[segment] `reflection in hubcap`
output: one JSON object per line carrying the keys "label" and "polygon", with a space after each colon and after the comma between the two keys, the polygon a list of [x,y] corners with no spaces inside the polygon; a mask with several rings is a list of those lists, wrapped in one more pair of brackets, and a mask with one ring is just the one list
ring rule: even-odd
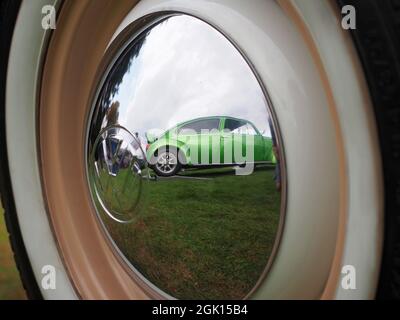
{"label": "reflection in hubcap", "polygon": [[170,174],[174,172],[177,166],[177,157],[172,153],[168,152],[164,152],[159,155],[158,154],[156,168],[162,173],[166,175]]}
{"label": "reflection in hubcap", "polygon": [[[203,21],[191,16],[168,13],[150,17],[118,36],[113,44],[120,49],[116,57],[110,57],[110,63],[99,86],[90,121],[87,147],[89,180],[93,201],[103,225],[118,252],[149,288],[169,297],[189,299],[241,299],[249,296],[264,274],[276,243],[276,237],[281,221],[281,209],[282,153],[280,138],[275,129],[268,100],[253,71],[242,55],[225,36]],[[138,33],[135,26],[144,24]]]}
{"label": "reflection in hubcap", "polygon": [[96,199],[104,211],[113,219],[119,222],[130,222],[133,220],[135,211],[139,203],[142,190],[142,181],[146,167],[145,157],[141,148],[139,141],[124,128],[117,126],[108,127],[101,132],[95,142],[91,155],[90,167],[92,182],[92,186],[96,195]]}

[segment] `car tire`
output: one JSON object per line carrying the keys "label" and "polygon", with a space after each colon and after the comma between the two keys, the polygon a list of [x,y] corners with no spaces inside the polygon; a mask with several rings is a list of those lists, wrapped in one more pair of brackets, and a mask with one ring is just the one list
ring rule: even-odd
{"label": "car tire", "polygon": [[[35,278],[29,258],[25,248],[16,213],[16,209],[14,203],[8,164],[6,147],[5,120],[5,107],[4,103],[5,99],[5,89],[2,85],[0,89],[0,168],[0,194],[1,200],[4,210],[6,226],[9,233],[9,238],[15,261],[21,277],[22,283],[29,299],[39,300],[42,296]],[[11,43],[14,26],[20,5],[20,1],[16,0],[14,1],[0,1],[0,30],[2,30],[0,34],[0,83],[6,83],[7,68],[7,64],[9,53],[9,48]]]}
{"label": "car tire", "polygon": [[[352,5],[356,8],[357,16],[357,29],[351,31],[361,61],[372,99],[378,128],[380,146],[382,155],[385,196],[385,223],[383,257],[381,263],[379,284],[376,297],[382,299],[400,299],[400,293],[400,165],[400,63],[400,31],[398,22],[400,18],[400,2],[391,0],[338,0],[339,7],[346,5]],[[0,192],[10,239],[19,271],[29,298],[34,299],[41,299],[42,295],[25,246],[17,214],[8,160],[6,132],[6,87],[9,52],[15,24],[17,19],[20,1],[14,0],[2,0],[0,4],[0,67],[0,141]],[[177,174],[181,169],[181,165],[178,161],[175,169],[170,173],[159,172],[153,167],[158,175],[167,177]]]}
{"label": "car tire", "polygon": [[[167,147],[168,148],[163,148],[159,149],[155,152],[156,154],[153,158],[154,164],[152,164],[152,168],[157,175],[161,177],[170,177],[174,176],[179,173],[182,167],[182,166],[179,160],[179,150],[177,149],[171,149]],[[172,157],[175,159],[176,163],[172,169],[165,171],[162,170],[158,164],[160,157],[165,157],[163,156]]]}
{"label": "car tire", "polygon": [[400,1],[385,0],[381,1],[369,0],[338,0],[340,6],[351,5],[356,9],[357,17],[357,28],[351,31],[357,49],[362,63],[372,99],[377,123],[381,150],[384,177],[385,199],[385,223],[383,256],[377,298],[382,299],[400,299],[400,154],[400,30],[399,26],[400,16]]}

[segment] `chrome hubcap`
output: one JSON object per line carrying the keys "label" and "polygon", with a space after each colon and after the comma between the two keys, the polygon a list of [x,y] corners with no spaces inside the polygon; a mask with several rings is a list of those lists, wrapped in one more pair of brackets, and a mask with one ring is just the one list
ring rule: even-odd
{"label": "chrome hubcap", "polygon": [[[179,298],[227,298],[242,299],[250,293],[263,274],[274,245],[280,219],[281,207],[279,157],[273,150],[279,147],[266,95],[251,68],[238,50],[218,31],[203,21],[188,15],[166,13],[148,17],[117,37],[111,45],[109,63],[95,96],[88,134],[88,175],[94,204],[101,221],[118,252],[137,274],[158,287],[164,295]],[[182,163],[186,170],[172,179],[157,179],[156,176],[173,176]]]}

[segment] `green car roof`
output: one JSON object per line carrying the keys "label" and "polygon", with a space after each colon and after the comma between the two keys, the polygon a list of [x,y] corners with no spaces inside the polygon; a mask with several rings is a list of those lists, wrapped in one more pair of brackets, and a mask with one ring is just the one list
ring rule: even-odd
{"label": "green car roof", "polygon": [[179,123],[173,127],[165,131],[161,136],[165,135],[168,132],[174,129],[190,123],[200,121],[198,120],[220,119],[218,120],[225,119],[229,119],[246,122],[246,123],[250,123],[254,128],[259,135],[260,133],[258,129],[251,121],[244,119],[234,117],[230,116],[209,116],[207,117],[202,117],[196,118],[182,122]]}

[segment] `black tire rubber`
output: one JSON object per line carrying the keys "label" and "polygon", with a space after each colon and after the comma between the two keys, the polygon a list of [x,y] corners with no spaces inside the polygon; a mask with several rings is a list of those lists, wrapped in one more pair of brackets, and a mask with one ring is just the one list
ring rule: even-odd
{"label": "black tire rubber", "polygon": [[0,90],[0,193],[5,215],[5,219],[10,241],[17,267],[19,271],[23,286],[29,299],[43,299],[35,278],[24,244],[18,222],[12,190],[9,171],[6,142],[5,111],[5,85],[6,81],[9,52],[13,31],[20,5],[20,0],[2,0],[0,3],[0,82],[1,85]]}
{"label": "black tire rubber", "polygon": [[354,6],[356,10],[356,29],[351,31],[355,45],[358,51],[369,87],[375,113],[378,129],[383,167],[385,195],[385,215],[384,246],[379,285],[376,298],[381,299],[400,299],[400,0],[338,0],[339,6],[350,5]]}

